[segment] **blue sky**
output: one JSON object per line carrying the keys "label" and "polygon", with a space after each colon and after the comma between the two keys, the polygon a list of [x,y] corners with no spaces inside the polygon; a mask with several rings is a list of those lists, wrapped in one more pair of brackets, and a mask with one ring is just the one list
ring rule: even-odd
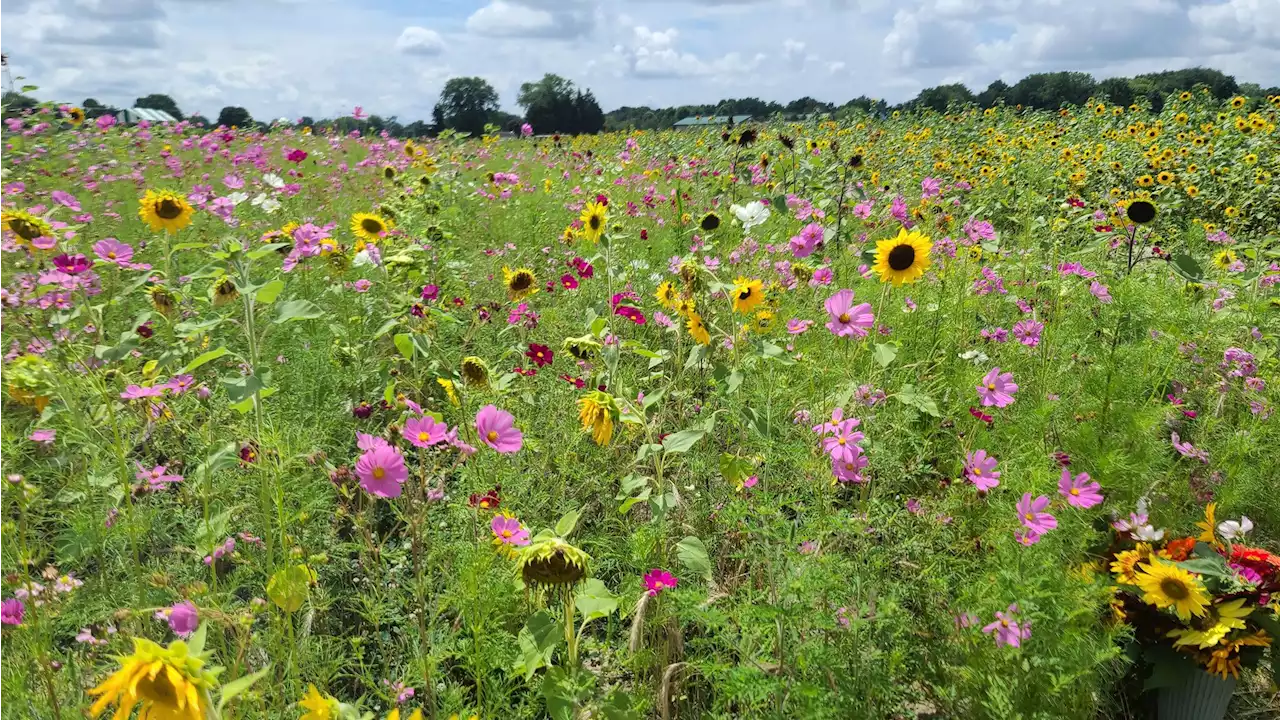
{"label": "blue sky", "polygon": [[244,105],[257,118],[346,115],[355,106],[404,121],[427,118],[445,80],[456,75],[482,75],[498,89],[504,106],[511,111],[519,84],[553,71],[593,90],[606,110],[625,105],[674,105],[746,96],[785,101],[806,95],[839,103],[862,94],[895,102],[911,98],[924,86],[963,81],[977,92],[997,77],[1010,83],[1031,72],[1068,69],[1091,72],[1098,77],[1206,65],[1264,85],[1280,84],[1280,0],[484,0],[6,0],[0,8],[0,40],[14,73],[41,87],[39,97],[79,103],[88,96],[118,106],[155,91],[171,94],[184,110],[214,115],[225,105]]}

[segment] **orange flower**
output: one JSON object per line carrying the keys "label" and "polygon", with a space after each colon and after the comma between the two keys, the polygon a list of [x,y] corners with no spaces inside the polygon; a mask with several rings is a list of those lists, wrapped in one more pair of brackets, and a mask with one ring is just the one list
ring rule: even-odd
{"label": "orange flower", "polygon": [[1178,562],[1185,561],[1194,547],[1196,540],[1190,537],[1186,537],[1169,541],[1166,545],[1159,553],[1161,557]]}

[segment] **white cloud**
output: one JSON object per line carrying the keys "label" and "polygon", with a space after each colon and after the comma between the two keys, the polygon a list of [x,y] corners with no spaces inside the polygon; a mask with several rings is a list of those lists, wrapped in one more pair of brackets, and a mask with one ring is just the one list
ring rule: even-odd
{"label": "white cloud", "polygon": [[406,54],[430,56],[441,54],[445,48],[442,38],[436,31],[418,26],[408,26],[402,31],[395,44],[395,48],[399,51]]}
{"label": "white cloud", "polygon": [[589,31],[594,24],[594,3],[580,0],[495,0],[474,13],[466,20],[466,29],[478,35],[493,37],[554,38],[567,38],[579,36]]}

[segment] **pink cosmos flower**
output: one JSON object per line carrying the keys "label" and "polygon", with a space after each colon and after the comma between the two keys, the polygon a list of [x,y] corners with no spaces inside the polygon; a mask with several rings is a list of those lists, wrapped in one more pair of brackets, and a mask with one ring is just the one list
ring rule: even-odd
{"label": "pink cosmos flower", "polygon": [[134,384],[130,384],[126,388],[120,395],[121,399],[130,400],[142,399],[156,397],[160,397],[164,391],[162,387],[154,386],[141,386]]}
{"label": "pink cosmos flower", "polygon": [[1030,637],[1030,622],[1025,622],[1020,626],[1016,617],[1018,609],[1016,604],[1011,604],[1006,612],[997,612],[995,621],[989,624],[982,629],[983,634],[994,634],[997,647],[1005,646],[1020,647],[1021,641]]}
{"label": "pink cosmos flower", "polygon": [[1022,528],[1015,531],[1014,535],[1017,542],[1025,546],[1030,546],[1038,543],[1041,538],[1040,534],[1025,528]]}
{"label": "pink cosmos flower", "polygon": [[1020,521],[1028,530],[1041,536],[1046,532],[1057,527],[1057,522],[1055,516],[1043,511],[1050,504],[1050,499],[1046,496],[1039,496],[1033,500],[1029,492],[1024,494],[1016,506]]}
{"label": "pink cosmos flower", "polygon": [[642,577],[649,596],[655,597],[665,590],[675,588],[678,584],[678,579],[669,572],[664,570],[654,568]]}
{"label": "pink cosmos flower", "polygon": [[807,331],[815,322],[807,319],[800,319],[792,318],[787,323],[787,333],[793,335],[798,335]]}
{"label": "pink cosmos flower", "polygon": [[138,471],[135,475],[136,479],[142,482],[146,482],[151,490],[162,490],[166,487],[171,484],[183,482],[183,476],[168,473],[165,465],[158,465],[148,471],[142,464],[135,461]]}
{"label": "pink cosmos flower", "polygon": [[52,445],[56,437],[56,430],[50,429],[37,429],[31,433],[28,439],[34,442],[45,446]]}
{"label": "pink cosmos flower", "polygon": [[120,265],[128,264],[134,253],[133,247],[114,238],[106,238],[94,244],[93,249],[99,259]]}
{"label": "pink cosmos flower", "polygon": [[646,318],[642,311],[634,307],[626,305],[620,305],[615,309],[614,313],[627,318],[637,325],[644,325],[646,322]]}
{"label": "pink cosmos flower", "polygon": [[0,624],[12,626],[17,626],[22,624],[25,613],[25,606],[21,599],[15,598],[11,598],[3,601],[0,605]]}
{"label": "pink cosmos flower", "polygon": [[1059,491],[1071,506],[1083,509],[1093,507],[1103,501],[1099,483],[1092,481],[1087,473],[1080,473],[1073,478],[1069,470],[1064,466],[1059,484]]}
{"label": "pink cosmos flower", "polygon": [[409,418],[405,423],[403,435],[414,447],[424,448],[436,445],[444,441],[448,430],[447,425],[442,422],[438,422],[431,416]]}
{"label": "pink cosmos flower", "polygon": [[862,448],[854,446],[854,457],[848,460],[842,460],[832,459],[832,473],[838,482],[845,483],[862,484],[865,480],[862,472],[868,464],[868,459],[863,453]]}
{"label": "pink cosmos flower", "polygon": [[841,462],[852,462],[857,455],[861,454],[862,449],[856,444],[864,439],[864,433],[853,430],[861,421],[856,418],[851,418],[838,424],[831,435],[822,438],[822,448],[833,460]]}
{"label": "pink cosmos flower", "polygon": [[1015,402],[1013,395],[1018,389],[1018,385],[1012,382],[1013,376],[1011,372],[1001,374],[998,366],[991,370],[983,377],[982,382],[976,389],[980,397],[982,406],[994,406],[998,408],[1003,408]]}
{"label": "pink cosmos flower", "polygon": [[380,437],[360,432],[357,432],[357,448],[363,451],[367,451],[381,447],[388,447],[389,443],[384,439]]}
{"label": "pink cosmos flower", "polygon": [[511,414],[497,408],[493,405],[487,405],[478,412],[475,421],[475,426],[481,441],[493,449],[501,453],[514,453],[519,451],[523,444],[521,431],[514,427],[514,418]]}
{"label": "pink cosmos flower", "polygon": [[1108,304],[1112,302],[1112,298],[1109,294],[1109,290],[1107,286],[1096,281],[1092,281],[1089,289],[1092,295],[1102,304]]}
{"label": "pink cosmos flower", "polygon": [[1171,435],[1171,443],[1174,449],[1183,456],[1192,459],[1200,460],[1203,464],[1208,464],[1209,460],[1208,455],[1205,451],[1199,449],[1189,442],[1182,442],[1178,433],[1174,432]]}
{"label": "pink cosmos flower", "polygon": [[400,451],[386,444],[365,451],[356,463],[355,472],[363,489],[374,497],[393,498],[400,496],[402,489],[402,483],[408,478],[408,472]]}
{"label": "pink cosmos flower", "polygon": [[195,384],[194,376],[189,374],[181,374],[170,379],[163,387],[170,391],[175,396],[183,394],[192,388]]}
{"label": "pink cosmos flower", "polygon": [[578,288],[579,284],[578,280],[571,274],[566,273],[560,278],[560,282],[563,288],[567,290],[573,290]]}
{"label": "pink cosmos flower", "polygon": [[1024,319],[1014,324],[1012,332],[1016,339],[1022,344],[1029,347],[1036,347],[1040,342],[1044,324],[1038,321],[1031,319]]}
{"label": "pink cosmos flower", "polygon": [[527,546],[530,542],[529,531],[521,525],[518,519],[499,514],[493,517],[491,521],[491,530],[496,539],[500,540],[503,544],[513,546]]}
{"label": "pink cosmos flower", "polygon": [[984,494],[999,485],[998,479],[1001,473],[995,469],[997,465],[997,459],[988,455],[985,450],[980,449],[975,452],[966,454],[965,474],[967,479],[973,482],[979,492]]}
{"label": "pink cosmos flower", "polygon": [[167,622],[174,633],[183,638],[190,636],[199,626],[198,609],[189,601],[183,601],[170,607],[157,610],[155,614],[155,619]]}
{"label": "pink cosmos flower", "polygon": [[852,304],[854,294],[852,290],[843,289],[826,300],[824,306],[829,314],[830,318],[826,325],[827,329],[838,337],[854,336],[859,337],[867,337],[870,328],[874,326],[874,316],[870,303]]}

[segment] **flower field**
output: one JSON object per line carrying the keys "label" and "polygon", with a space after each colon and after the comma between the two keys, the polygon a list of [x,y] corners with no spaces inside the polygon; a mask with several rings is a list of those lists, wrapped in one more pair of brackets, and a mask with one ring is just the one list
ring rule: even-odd
{"label": "flower field", "polygon": [[118,124],[54,105],[5,121],[3,173],[3,701],[15,718],[239,718],[1119,718],[1146,717],[1156,695],[1199,672],[1234,682],[1233,717],[1275,713],[1280,634],[1280,232],[1280,98],[1217,101],[1193,91],[1171,95],[1160,113],[1098,102],[1053,113],[1006,108],[625,134],[401,139],[375,134]]}

